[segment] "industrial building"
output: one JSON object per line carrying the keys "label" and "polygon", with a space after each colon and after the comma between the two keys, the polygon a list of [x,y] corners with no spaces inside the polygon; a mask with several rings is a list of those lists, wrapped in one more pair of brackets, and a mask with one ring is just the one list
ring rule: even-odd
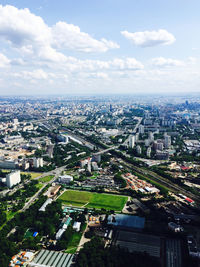
{"label": "industrial building", "polygon": [[114,240],[114,244],[122,248],[127,249],[131,252],[145,252],[154,257],[160,258],[161,241],[159,237],[152,235],[127,231],[121,231],[121,230],[117,232]]}
{"label": "industrial building", "polygon": [[116,228],[123,229],[136,229],[140,230],[144,228],[145,222],[145,218],[137,216],[133,216],[121,214],[117,214],[115,215],[109,215],[108,218],[108,225],[112,226]]}
{"label": "industrial building", "polygon": [[29,266],[33,266],[52,267],[70,267],[73,261],[73,259],[74,255],[72,254],[62,253],[64,252],[51,251],[42,249],[34,258],[29,264]]}

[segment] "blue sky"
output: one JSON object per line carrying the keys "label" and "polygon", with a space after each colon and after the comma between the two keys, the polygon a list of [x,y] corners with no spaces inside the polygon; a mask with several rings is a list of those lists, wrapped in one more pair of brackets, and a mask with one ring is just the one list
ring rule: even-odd
{"label": "blue sky", "polygon": [[199,33],[200,23],[199,13],[200,7],[200,0],[169,0],[165,1],[159,0],[84,0],[33,0],[25,1],[1,1],[0,8],[0,91],[1,95],[13,94],[17,95],[32,94],[103,94],[168,93],[200,92],[200,37]]}

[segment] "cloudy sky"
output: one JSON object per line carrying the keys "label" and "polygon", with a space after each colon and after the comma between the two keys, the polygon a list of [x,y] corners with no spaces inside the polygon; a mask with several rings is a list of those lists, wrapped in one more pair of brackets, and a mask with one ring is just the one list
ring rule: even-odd
{"label": "cloudy sky", "polygon": [[199,14],[200,8],[200,0],[194,0],[91,0],[18,0],[12,1],[2,0],[0,6],[0,95],[65,94],[124,94],[147,93],[171,93],[200,92],[200,18]]}

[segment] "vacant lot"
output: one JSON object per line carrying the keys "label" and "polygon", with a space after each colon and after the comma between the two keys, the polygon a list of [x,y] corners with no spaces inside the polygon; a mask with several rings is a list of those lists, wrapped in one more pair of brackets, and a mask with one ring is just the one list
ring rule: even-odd
{"label": "vacant lot", "polygon": [[115,195],[98,193],[93,193],[84,191],[66,190],[59,198],[63,203],[68,205],[85,207],[90,208],[95,208],[99,209],[103,208],[108,210],[112,210],[121,211],[123,208],[128,199],[126,196]]}

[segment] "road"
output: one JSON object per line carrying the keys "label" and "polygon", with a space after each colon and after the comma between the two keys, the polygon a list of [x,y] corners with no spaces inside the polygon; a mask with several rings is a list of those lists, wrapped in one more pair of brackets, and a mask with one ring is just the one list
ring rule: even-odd
{"label": "road", "polygon": [[[156,182],[157,182],[166,187],[173,192],[177,194],[177,193],[181,193],[191,198],[197,202],[200,203],[200,198],[192,193],[186,190],[174,183],[155,173],[149,170],[137,167],[134,165],[129,163],[122,159],[121,159],[126,167],[131,168],[129,169],[134,170],[140,174],[147,176],[150,176],[148,177]],[[116,150],[114,151],[122,152],[118,150],[118,146],[113,146],[109,148],[98,152],[96,153],[101,153],[99,154],[105,153],[111,150]],[[143,119],[138,117],[138,122],[135,127],[134,130],[134,132],[136,132],[142,120]],[[99,150],[101,149],[97,146]]]}
{"label": "road", "polygon": [[56,168],[55,170],[48,172],[47,172],[39,177],[36,178],[38,179],[42,177],[50,175],[54,175],[54,176],[49,182],[45,183],[44,184],[44,185],[40,190],[36,192],[36,194],[29,199],[29,200],[19,212],[22,211],[24,211],[29,208],[32,203],[37,199],[40,193],[44,188],[46,186],[49,184],[53,183],[57,178],[61,172],[65,169],[66,166],[61,166],[63,167]]}

